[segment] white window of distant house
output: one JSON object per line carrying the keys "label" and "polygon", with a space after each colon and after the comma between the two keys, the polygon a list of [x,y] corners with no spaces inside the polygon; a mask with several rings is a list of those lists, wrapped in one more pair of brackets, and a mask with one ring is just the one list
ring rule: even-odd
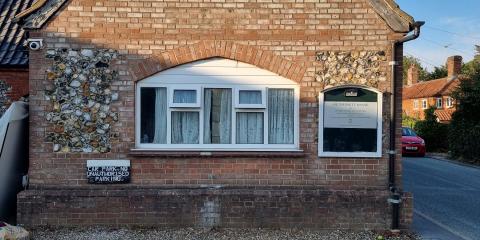
{"label": "white window of distant house", "polygon": [[447,97],[446,100],[446,105],[445,103],[446,107],[451,108],[453,105],[453,99],[451,97]]}
{"label": "white window of distant house", "polygon": [[319,143],[318,148],[319,156],[324,157],[382,157],[382,93],[372,88],[352,85],[353,86],[344,86],[327,89],[320,93],[319,126]]}
{"label": "white window of distant house", "polygon": [[428,108],[428,104],[426,99],[423,99],[422,102],[422,109],[427,109]]}
{"label": "white window of distant house", "polygon": [[414,109],[418,109],[419,108],[418,104],[419,104],[418,100],[414,100],[413,103],[413,107]]}
{"label": "white window of distant house", "polygon": [[442,98],[436,98],[436,108],[442,108],[443,106],[443,102]]}
{"label": "white window of distant house", "polygon": [[299,149],[299,87],[295,82],[273,73],[248,64],[226,59],[214,58],[179,66],[159,73],[140,81],[136,87],[136,145],[137,149],[228,151],[232,150],[247,151],[294,151]]}

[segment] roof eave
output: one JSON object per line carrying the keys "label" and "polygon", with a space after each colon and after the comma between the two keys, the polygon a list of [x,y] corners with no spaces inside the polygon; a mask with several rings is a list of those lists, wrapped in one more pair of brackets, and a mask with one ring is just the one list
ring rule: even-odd
{"label": "roof eave", "polygon": [[413,30],[415,21],[414,18],[402,10],[401,9],[398,4],[396,4],[394,0],[368,0],[368,1],[372,7],[376,12],[386,23],[394,32],[401,33],[407,33]]}
{"label": "roof eave", "polygon": [[37,0],[31,7],[20,13],[15,16],[14,21],[21,23],[23,28],[31,30],[38,29],[42,28],[55,13],[61,8],[64,3],[69,0]]}

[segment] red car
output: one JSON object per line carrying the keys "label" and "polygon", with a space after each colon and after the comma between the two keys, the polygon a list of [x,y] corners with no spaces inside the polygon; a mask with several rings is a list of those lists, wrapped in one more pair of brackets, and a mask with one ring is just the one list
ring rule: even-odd
{"label": "red car", "polygon": [[402,127],[402,155],[415,155],[421,157],[425,156],[426,149],[425,146],[425,141],[421,138],[410,128],[406,127]]}

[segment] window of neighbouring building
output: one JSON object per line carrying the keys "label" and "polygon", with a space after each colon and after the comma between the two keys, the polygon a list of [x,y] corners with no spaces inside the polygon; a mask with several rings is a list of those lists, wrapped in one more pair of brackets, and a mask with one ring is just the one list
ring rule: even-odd
{"label": "window of neighbouring building", "polygon": [[436,108],[442,108],[443,106],[443,99],[441,98],[436,98]]}
{"label": "window of neighbouring building", "polygon": [[285,151],[298,150],[299,122],[299,87],[295,82],[265,70],[247,64],[225,59],[214,58],[183,65],[159,73],[141,81],[137,84],[136,139],[136,147],[142,149],[189,150],[220,150]]}
{"label": "window of neighbouring building", "polygon": [[381,157],[382,141],[382,93],[374,89],[358,86],[343,86],[325,90],[320,94],[319,125],[319,156],[332,157]]}
{"label": "window of neighbouring building", "polygon": [[413,107],[414,109],[418,109],[419,105],[418,107],[418,100],[414,100],[413,103]]}
{"label": "window of neighbouring building", "polygon": [[426,99],[423,99],[422,102],[422,109],[427,109],[428,107],[428,103]]}
{"label": "window of neighbouring building", "polygon": [[446,107],[448,107],[449,108],[453,106],[453,99],[451,97],[447,97],[446,100],[446,105],[445,103]]}

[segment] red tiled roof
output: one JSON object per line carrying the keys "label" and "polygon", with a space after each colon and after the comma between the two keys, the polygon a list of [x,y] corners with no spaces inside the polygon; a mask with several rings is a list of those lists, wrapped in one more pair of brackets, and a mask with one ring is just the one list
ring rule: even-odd
{"label": "red tiled roof", "polygon": [[439,121],[450,121],[452,118],[452,114],[456,111],[453,109],[436,109],[434,113],[437,117]]}
{"label": "red tiled roof", "polygon": [[465,79],[464,76],[460,76],[451,80],[447,77],[429,81],[421,82],[408,86],[404,86],[403,90],[402,99],[410,99],[431,97],[440,96],[447,96],[451,94],[456,88],[459,84],[461,80]]}

